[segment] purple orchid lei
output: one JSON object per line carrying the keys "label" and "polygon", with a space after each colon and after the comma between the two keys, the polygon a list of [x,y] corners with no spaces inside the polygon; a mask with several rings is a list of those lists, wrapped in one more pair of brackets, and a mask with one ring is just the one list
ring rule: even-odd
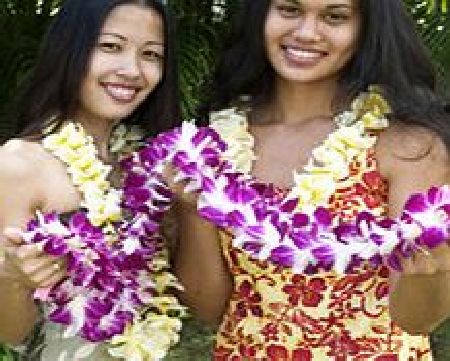
{"label": "purple orchid lei", "polygon": [[[43,146],[66,164],[73,181],[82,196],[82,210],[75,213],[65,222],[58,213],[37,214],[37,218],[30,221],[22,235],[26,243],[38,245],[44,253],[65,259],[68,277],[50,289],[36,291],[35,298],[45,303],[48,320],[65,326],[63,338],[79,336],[93,344],[110,343],[109,354],[122,359],[139,359],[158,360],[163,358],[168,348],[177,342],[181,324],[179,318],[183,316],[185,311],[174,296],[166,293],[169,288],[180,288],[177,280],[169,273],[166,246],[160,231],[159,215],[149,209],[126,207],[131,203],[127,193],[113,189],[107,180],[110,168],[97,159],[97,153],[92,140],[79,125],[68,123],[58,132],[44,138]],[[157,338],[161,341],[156,346],[150,347],[153,338]]]}
{"label": "purple orchid lei", "polygon": [[[139,316],[139,310],[143,308],[155,294],[151,273],[151,264],[155,255],[162,247],[161,241],[156,235],[154,225],[146,221],[117,224],[118,240],[110,245],[108,238],[100,227],[93,226],[84,212],[78,212],[71,217],[68,223],[64,224],[56,213],[42,215],[30,222],[24,235],[27,242],[39,244],[45,253],[57,257],[65,257],[67,264],[68,278],[48,292],[42,299],[52,307],[47,318],[53,322],[69,326],[64,335],[71,337],[77,334],[91,342],[99,342],[109,340],[115,335],[122,334],[126,325]],[[130,248],[126,239],[132,240],[136,244]]]}
{"label": "purple orchid lei", "polygon": [[[186,182],[185,192],[198,192],[198,211],[201,216],[233,234],[233,244],[259,260],[266,260],[284,267],[291,267],[297,272],[316,272],[319,268],[334,269],[344,273],[364,260],[376,264],[385,263],[399,270],[399,256],[409,257],[415,251],[435,247],[449,239],[450,209],[450,188],[446,186],[432,188],[427,192],[412,195],[405,205],[404,210],[398,219],[381,219],[367,212],[360,213],[355,222],[341,223],[325,208],[319,207],[307,213],[298,208],[299,200],[294,197],[282,197],[270,186],[261,184],[248,175],[236,172],[231,164],[222,157],[228,146],[211,127],[197,128],[193,123],[184,123],[181,127],[162,134],[149,141],[146,146],[121,162],[125,173],[121,207],[128,213],[128,219],[111,222],[108,227],[95,226],[84,211],[73,215],[68,222],[63,222],[57,213],[42,215],[30,222],[24,236],[26,242],[39,244],[45,253],[67,259],[68,278],[40,297],[50,305],[49,319],[67,326],[65,336],[79,335],[92,342],[108,341],[117,335],[122,335],[130,324],[142,318],[142,311],[149,307],[160,293],[152,275],[158,267],[155,263],[157,256],[164,248],[160,232],[160,222],[171,206],[174,196],[164,181],[163,170],[170,163],[177,172],[176,181]],[[175,304],[164,307],[180,313],[181,308]]]}
{"label": "purple orchid lei", "polygon": [[342,273],[350,270],[362,262],[367,261],[374,265],[385,263],[396,269],[400,269],[399,255],[406,257],[417,251],[435,247],[449,239],[450,213],[450,188],[446,186],[432,188],[426,193],[413,194],[408,200],[400,217],[393,219],[376,217],[368,212],[360,213],[355,222],[341,223],[325,207],[318,207],[307,214],[298,208],[299,199],[291,197],[280,197],[272,187],[260,184],[247,175],[233,171],[233,167],[221,157],[227,146],[213,129],[206,127],[198,128],[191,123],[184,123],[182,127],[162,134],[150,141],[145,147],[126,162],[127,175],[124,189],[129,208],[136,210],[145,209],[153,213],[156,222],[171,206],[172,195],[168,187],[164,184],[162,174],[164,167],[169,164],[177,171],[176,180],[186,182],[185,192],[198,192],[198,211],[201,216],[219,227],[233,233],[233,245],[242,249],[256,259],[265,260],[284,267],[291,267],[297,272],[316,272],[319,268],[332,269]]}

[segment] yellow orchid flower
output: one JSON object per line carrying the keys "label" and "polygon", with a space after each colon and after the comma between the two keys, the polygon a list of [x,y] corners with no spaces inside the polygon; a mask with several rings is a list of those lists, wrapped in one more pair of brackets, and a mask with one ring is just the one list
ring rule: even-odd
{"label": "yellow orchid flower", "polygon": [[156,291],[161,294],[166,290],[169,288],[173,288],[175,289],[182,290],[183,288],[177,279],[172,273],[168,272],[160,272],[162,273],[157,273],[153,278],[155,285]]}
{"label": "yellow orchid flower", "polygon": [[216,131],[226,143],[228,147],[223,157],[231,163],[238,172],[249,173],[251,170],[253,161],[256,159],[253,151],[254,143],[254,137],[249,133],[247,120],[245,114],[241,113],[235,108],[232,108],[212,113],[210,117],[210,127]]}
{"label": "yellow orchid flower", "polygon": [[129,361],[158,361],[163,359],[166,355],[168,348],[172,345],[178,342],[179,338],[178,333],[181,328],[181,321],[176,318],[172,318],[165,315],[148,314],[143,321],[134,323],[133,325],[127,325],[125,332],[121,335],[114,336],[110,344],[114,347],[110,347],[108,351],[111,356]]}

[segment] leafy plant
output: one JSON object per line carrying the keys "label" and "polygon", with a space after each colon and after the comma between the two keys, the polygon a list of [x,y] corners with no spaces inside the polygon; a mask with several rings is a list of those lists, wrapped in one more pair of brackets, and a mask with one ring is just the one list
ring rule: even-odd
{"label": "leafy plant", "polygon": [[180,82],[183,115],[186,118],[194,117],[196,108],[202,99],[201,89],[213,66],[215,57],[220,45],[220,40],[226,28],[231,11],[233,8],[229,2],[217,0],[171,0],[169,5],[176,16],[177,22],[177,56],[179,60]]}
{"label": "leafy plant", "polygon": [[3,347],[0,343],[0,361],[14,361],[14,356],[13,352],[4,346]]}
{"label": "leafy plant", "polygon": [[442,85],[448,89],[450,82],[450,10],[448,7],[447,0],[431,0],[425,1],[409,0],[405,0],[412,15],[417,23],[417,27],[431,53],[431,54],[441,78]]}
{"label": "leafy plant", "polygon": [[0,140],[10,134],[11,130],[14,128],[14,124],[1,121],[8,106],[17,89],[18,84],[34,65],[42,36],[45,31],[51,19],[52,13],[57,3],[53,0],[22,0],[18,1],[8,0],[4,0],[0,2],[0,28],[2,31],[0,34],[0,48],[2,53],[0,59],[0,97]]}

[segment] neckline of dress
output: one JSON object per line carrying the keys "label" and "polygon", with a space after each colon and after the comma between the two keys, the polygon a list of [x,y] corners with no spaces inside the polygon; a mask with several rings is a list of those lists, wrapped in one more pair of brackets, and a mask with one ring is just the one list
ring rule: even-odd
{"label": "neckline of dress", "polygon": [[254,146],[254,138],[249,130],[248,111],[242,111],[235,107],[212,113],[210,117],[210,125],[222,138],[227,143],[228,148],[223,157],[232,164],[236,171],[246,174],[257,183],[287,193],[290,197],[297,196],[304,199],[305,203],[311,202],[310,206],[326,205],[325,200],[335,192],[338,182],[348,177],[350,164],[355,158],[364,156],[375,144],[377,138],[373,131],[385,129],[389,124],[387,116],[391,111],[389,105],[382,95],[378,87],[371,87],[368,92],[362,93],[352,102],[350,110],[339,113],[333,119],[337,127],[317,146],[313,149],[306,165],[301,168],[301,172],[294,170],[294,183],[289,187],[279,187],[275,184],[264,182],[251,175],[255,159]]}
{"label": "neckline of dress", "polygon": [[[292,173],[297,174],[303,173],[305,168],[312,159],[313,152],[318,148],[324,145],[329,136],[335,132],[339,126],[334,117],[328,120],[332,123],[331,131],[327,132],[321,140],[317,142],[318,144],[311,149],[308,153],[309,155],[306,163],[291,169],[291,179],[292,177]],[[274,182],[265,181],[259,177],[255,176],[253,173],[255,162],[258,158],[253,147],[254,158],[251,164],[250,172],[247,173],[250,177],[254,179],[256,183],[267,186],[268,187],[272,187],[278,191],[282,193],[287,193],[296,185],[291,182],[291,184],[287,186],[281,186]],[[250,130],[250,122],[247,116],[247,123],[249,128],[248,132],[250,136],[254,137],[253,133]],[[311,119],[311,121],[322,119],[324,120],[324,118],[319,118],[315,119]]]}

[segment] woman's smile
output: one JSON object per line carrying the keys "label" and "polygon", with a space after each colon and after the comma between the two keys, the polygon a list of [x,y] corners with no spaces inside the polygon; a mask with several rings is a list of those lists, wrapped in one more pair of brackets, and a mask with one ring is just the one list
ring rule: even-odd
{"label": "woman's smile", "polygon": [[131,85],[116,83],[101,83],[106,93],[115,101],[119,103],[130,103],[134,102],[138,94],[141,89],[141,87]]}
{"label": "woman's smile", "polygon": [[281,46],[286,60],[289,66],[298,67],[300,68],[305,67],[312,67],[316,65],[327,56],[327,53],[323,51],[315,49],[303,47],[286,45]]}

